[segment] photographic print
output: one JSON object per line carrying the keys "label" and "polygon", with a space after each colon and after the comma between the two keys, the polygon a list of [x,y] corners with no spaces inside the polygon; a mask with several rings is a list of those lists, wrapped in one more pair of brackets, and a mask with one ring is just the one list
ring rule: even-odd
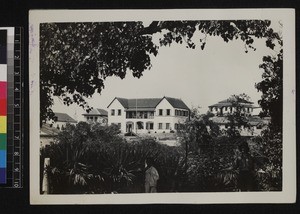
{"label": "photographic print", "polygon": [[189,10],[41,11],[31,11],[29,28],[30,82],[31,104],[30,108],[31,152],[31,203],[73,204],[78,203],[96,204],[149,203],[286,203],[295,201],[295,107],[294,10],[254,10]]}

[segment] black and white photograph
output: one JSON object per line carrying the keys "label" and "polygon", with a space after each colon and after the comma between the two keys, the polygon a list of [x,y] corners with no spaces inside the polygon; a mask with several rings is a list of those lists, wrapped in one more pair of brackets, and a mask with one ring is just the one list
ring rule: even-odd
{"label": "black and white photograph", "polygon": [[239,10],[179,10],[92,10],[36,10],[30,11],[29,23],[30,127],[30,195],[32,204],[81,204],[190,203],[285,203],[294,201],[296,193],[295,116],[295,52],[294,11],[265,9]]}

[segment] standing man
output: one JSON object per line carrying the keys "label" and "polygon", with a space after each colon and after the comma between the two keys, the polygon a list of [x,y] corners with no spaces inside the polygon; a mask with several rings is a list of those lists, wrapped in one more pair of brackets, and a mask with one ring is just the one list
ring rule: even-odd
{"label": "standing man", "polygon": [[148,193],[156,193],[157,191],[157,180],[159,179],[159,175],[158,172],[154,166],[153,167],[154,162],[152,158],[147,158],[145,162],[145,169],[146,167],[145,176],[145,192]]}

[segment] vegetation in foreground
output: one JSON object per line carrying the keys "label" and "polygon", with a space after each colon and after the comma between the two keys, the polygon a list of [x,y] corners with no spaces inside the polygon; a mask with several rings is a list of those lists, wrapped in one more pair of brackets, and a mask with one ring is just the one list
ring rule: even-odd
{"label": "vegetation in foreground", "polygon": [[43,162],[45,157],[50,157],[51,165],[46,170],[49,178],[50,194],[79,194],[83,193],[90,194],[115,193],[144,193],[144,169],[145,159],[149,157],[153,158],[160,177],[158,184],[158,192],[210,192],[239,191],[237,187],[237,170],[223,170],[231,167],[238,155],[237,148],[240,142],[247,140],[250,147],[250,151],[256,162],[255,168],[256,180],[255,191],[272,191],[281,190],[281,136],[270,135],[270,130],[266,130],[263,136],[252,138],[245,138],[238,136],[230,136],[218,131],[217,127],[208,120],[206,117],[196,117],[187,124],[179,147],[172,147],[158,143],[152,139],[143,139],[138,142],[128,142],[119,136],[119,130],[117,126],[102,126],[98,124],[93,125],[81,122],[77,126],[69,125],[58,136],[54,144],[41,149],[40,161],[41,165],[41,178],[43,178]]}

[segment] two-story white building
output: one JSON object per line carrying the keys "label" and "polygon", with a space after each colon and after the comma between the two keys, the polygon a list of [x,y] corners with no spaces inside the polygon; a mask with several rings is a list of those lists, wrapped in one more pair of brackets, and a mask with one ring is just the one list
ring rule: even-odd
{"label": "two-story white building", "polygon": [[108,106],[108,124],[115,124],[119,126],[121,131],[124,133],[134,132],[135,133],[165,133],[177,130],[182,123],[183,125],[189,117],[189,113],[190,111],[186,104],[180,99],[173,98],[169,97],[157,98],[129,99],[116,97]]}

